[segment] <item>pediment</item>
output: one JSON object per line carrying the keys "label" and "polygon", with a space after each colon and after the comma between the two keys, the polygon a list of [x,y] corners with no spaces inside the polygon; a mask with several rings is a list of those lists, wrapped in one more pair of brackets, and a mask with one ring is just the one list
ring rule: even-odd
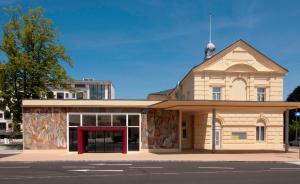
{"label": "pediment", "polygon": [[203,63],[194,68],[194,71],[214,71],[235,72],[266,72],[286,74],[287,70],[280,66],[276,63],[255,49],[245,42],[241,40],[239,40],[223,50],[218,53],[211,58],[207,60]]}

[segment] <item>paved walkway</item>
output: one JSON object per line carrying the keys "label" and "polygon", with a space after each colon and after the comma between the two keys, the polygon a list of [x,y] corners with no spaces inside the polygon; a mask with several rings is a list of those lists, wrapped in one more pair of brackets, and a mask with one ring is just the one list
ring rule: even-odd
{"label": "paved walkway", "polygon": [[131,153],[127,154],[111,153],[87,153],[79,155],[76,153],[68,153],[64,151],[54,151],[24,152],[19,154],[13,155],[9,155],[5,157],[0,158],[0,161],[93,161],[97,160],[108,161],[283,161],[287,162],[292,161],[299,161],[299,154],[298,149],[290,149],[289,153],[279,152],[271,153],[267,152],[253,153],[242,152],[214,153],[216,154],[209,153],[197,152],[173,153],[160,153],[162,154],[154,153]]}

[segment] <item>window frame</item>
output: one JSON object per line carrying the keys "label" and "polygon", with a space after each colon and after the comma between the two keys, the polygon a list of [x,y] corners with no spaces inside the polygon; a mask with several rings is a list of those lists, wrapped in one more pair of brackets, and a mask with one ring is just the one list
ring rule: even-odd
{"label": "window frame", "polygon": [[[142,134],[141,136],[142,131],[141,130],[142,114],[137,112],[138,113],[132,112],[134,113],[128,113],[106,112],[102,113],[94,112],[68,112],[67,115],[67,148],[68,152],[78,152],[76,151],[70,151],[69,148],[69,128],[72,127],[82,127],[83,125],[82,120],[83,115],[96,115],[96,126],[94,127],[98,127],[98,115],[111,115],[111,126],[107,126],[110,127],[114,127],[113,124],[113,115],[126,115],[126,125],[121,127],[127,128],[127,132],[128,132],[128,128],[138,128],[139,130],[139,150],[137,151],[129,151],[128,148],[128,141],[127,144],[127,154],[128,152],[132,153],[137,152],[141,152],[142,150],[142,138],[141,140]],[[80,126],[69,126],[69,116],[72,115],[80,115]],[[128,123],[128,115],[138,115],[139,117],[139,125],[137,126],[129,126]],[[128,133],[127,134],[127,142],[128,140]]]}
{"label": "window frame", "polygon": [[[259,142],[265,142],[266,138],[266,127],[264,123],[260,123],[260,122],[256,124],[256,141]],[[262,130],[263,128],[263,132]],[[262,138],[263,136],[263,140]]]}
{"label": "window frame", "polygon": [[[262,101],[260,102],[266,101],[266,88],[264,87],[258,87],[257,90],[257,101]],[[263,89],[263,92],[259,90]]]}
{"label": "window frame", "polygon": [[[221,100],[221,98],[222,88],[217,86],[213,86],[215,87],[212,87],[212,100],[216,100],[217,101]],[[215,89],[218,89],[218,91],[215,91]]]}

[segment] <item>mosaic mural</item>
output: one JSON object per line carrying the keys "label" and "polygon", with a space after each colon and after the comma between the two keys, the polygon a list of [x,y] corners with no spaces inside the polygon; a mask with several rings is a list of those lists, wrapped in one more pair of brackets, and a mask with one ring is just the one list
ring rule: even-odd
{"label": "mosaic mural", "polygon": [[26,108],[23,112],[23,116],[24,146],[25,149],[67,149],[67,138],[66,121],[67,123],[66,109],[60,108]]}
{"label": "mosaic mural", "polygon": [[142,148],[145,149],[171,149],[178,148],[179,146],[179,121],[178,113],[179,112],[175,111],[153,110],[155,109],[149,111],[145,114],[142,114],[142,122],[141,126],[142,132]]}

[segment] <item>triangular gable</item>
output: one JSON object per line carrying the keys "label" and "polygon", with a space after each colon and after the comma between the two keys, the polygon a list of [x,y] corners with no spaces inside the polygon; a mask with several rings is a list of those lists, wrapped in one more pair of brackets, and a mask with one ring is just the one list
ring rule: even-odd
{"label": "triangular gable", "polygon": [[243,40],[238,40],[213,56],[194,68],[193,71],[224,71],[239,70],[243,71],[264,72],[269,72],[276,73],[287,74],[288,71],[284,68],[254,48]]}

